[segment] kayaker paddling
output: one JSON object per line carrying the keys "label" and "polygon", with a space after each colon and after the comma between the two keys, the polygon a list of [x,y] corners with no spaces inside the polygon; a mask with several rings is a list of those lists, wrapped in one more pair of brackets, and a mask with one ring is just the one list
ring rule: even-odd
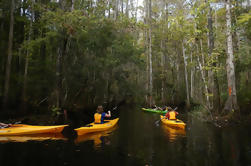
{"label": "kayaker paddling", "polygon": [[157,125],[159,125],[159,121],[162,121],[163,123],[163,124],[176,128],[185,129],[186,124],[182,121],[176,118],[176,116],[180,113],[176,112],[177,108],[177,107],[174,109],[170,108],[172,107],[167,107],[166,111],[167,110],[171,110],[165,114],[165,116],[160,115],[160,120],[155,123]]}
{"label": "kayaker paddling", "polygon": [[94,123],[102,123],[100,124],[104,123],[104,119],[106,118],[110,118],[111,117],[111,113],[112,112],[108,111],[108,114],[104,112],[103,107],[104,106],[100,105],[98,106],[96,111],[98,112],[94,114]]}
{"label": "kayaker paddling", "polygon": [[[176,120],[177,118],[176,117],[179,113],[175,111],[175,110],[170,107],[167,107],[167,112],[168,111],[166,114],[165,113],[165,118],[171,120]],[[168,110],[170,110],[169,112]]]}

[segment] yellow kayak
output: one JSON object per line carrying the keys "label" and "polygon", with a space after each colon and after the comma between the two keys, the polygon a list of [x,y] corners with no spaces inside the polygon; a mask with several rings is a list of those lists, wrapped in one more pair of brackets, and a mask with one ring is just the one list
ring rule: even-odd
{"label": "yellow kayak", "polygon": [[0,136],[15,135],[27,135],[34,134],[51,133],[61,133],[64,128],[65,127],[69,125],[48,126],[36,126],[21,124],[15,124],[10,127],[6,128],[4,128],[0,129]]}
{"label": "yellow kayak", "polygon": [[178,119],[174,120],[169,120],[164,117],[165,116],[160,115],[160,116],[162,123],[168,126],[182,129],[185,129],[186,124],[182,121]]}
{"label": "yellow kayak", "polygon": [[105,123],[101,124],[99,124],[91,123],[85,126],[86,127],[82,127],[75,129],[74,129],[77,133],[77,135],[81,135],[94,132],[104,131],[109,129],[115,126],[117,123],[119,119],[120,118],[115,118],[117,119],[109,120],[105,120]]}

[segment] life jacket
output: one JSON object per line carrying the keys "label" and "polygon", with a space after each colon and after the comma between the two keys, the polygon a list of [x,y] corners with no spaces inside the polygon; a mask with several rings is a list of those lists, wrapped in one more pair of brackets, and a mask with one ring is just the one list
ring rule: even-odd
{"label": "life jacket", "polygon": [[169,119],[172,120],[176,120],[176,112],[174,111],[170,111],[169,114]]}
{"label": "life jacket", "polygon": [[94,123],[101,123],[102,121],[101,116],[102,118],[102,114],[96,113],[94,115]]}

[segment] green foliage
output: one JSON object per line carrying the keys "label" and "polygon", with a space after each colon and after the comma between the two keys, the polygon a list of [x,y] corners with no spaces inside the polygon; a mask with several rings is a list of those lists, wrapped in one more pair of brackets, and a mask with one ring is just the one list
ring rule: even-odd
{"label": "green foliage", "polygon": [[[137,46],[137,40],[134,36],[141,25],[136,22],[134,18],[130,18],[120,15],[118,21],[107,17],[103,14],[111,7],[107,7],[105,1],[97,3],[97,6],[93,6],[88,2],[75,1],[74,10],[71,10],[71,3],[60,4],[57,2],[36,2],[33,6],[31,1],[28,1],[22,5],[27,8],[27,16],[22,16],[17,13],[15,19],[18,23],[21,22],[24,24],[25,34],[18,34],[23,37],[23,41],[18,43],[21,56],[20,63],[21,72],[17,71],[13,71],[21,79],[20,83],[22,86],[23,75],[26,53],[28,53],[29,64],[28,69],[27,92],[27,99],[31,105],[35,105],[45,98],[49,99],[45,101],[49,107],[55,105],[57,93],[56,86],[57,88],[57,60],[59,52],[63,47],[63,41],[67,40],[67,43],[62,64],[62,84],[62,88],[63,105],[67,106],[78,105],[87,106],[91,104],[103,102],[105,100],[110,100],[116,96],[122,98],[128,95],[137,95],[136,91],[140,86],[139,82],[134,82],[137,78],[137,73],[131,75],[136,69],[139,74],[143,68],[144,63],[140,56],[142,53],[142,48]],[[33,22],[30,28],[30,14],[35,13]],[[52,112],[54,115],[58,113],[59,108],[53,107]],[[15,98],[17,90],[12,91],[13,96],[12,101]],[[3,5],[1,2],[0,9]]]}
{"label": "green foliage", "polygon": [[[45,104],[49,109],[56,104],[57,97],[58,75],[57,63],[61,52],[65,52],[62,58],[62,69],[61,73],[62,79],[62,105],[71,106],[87,106],[105,101],[109,101],[113,98],[136,98],[145,99],[148,72],[146,69],[149,62],[147,58],[148,54],[147,49],[149,45],[149,28],[151,28],[152,37],[153,89],[154,98],[160,103],[162,91],[165,95],[165,103],[180,103],[185,100],[184,61],[182,57],[182,41],[184,43],[189,79],[191,83],[191,73],[193,73],[194,92],[193,101],[197,103],[204,104],[207,96],[215,96],[214,92],[204,93],[204,84],[209,85],[208,71],[212,70],[218,81],[220,98],[224,101],[227,97],[227,86],[225,65],[226,61],[226,12],[224,8],[213,8],[214,47],[211,57],[208,56],[208,15],[210,3],[217,2],[200,0],[192,1],[171,1],[167,3],[158,1],[152,1],[152,15],[151,26],[143,22],[149,18],[138,19],[132,16],[127,16],[120,11],[115,18],[113,3],[108,5],[107,1],[96,1],[95,5],[90,1],[75,0],[74,10],[70,0],[60,3],[56,1],[36,1],[33,5],[31,1],[20,1],[15,10],[15,18],[13,52],[14,53],[11,80],[11,98],[12,102],[18,101],[22,95],[26,57],[28,53],[28,61],[27,100],[33,105],[39,106],[40,101],[47,97]],[[236,31],[240,32],[240,48],[234,47],[238,92],[244,102],[250,93],[244,93],[244,89],[248,87],[246,83],[246,73],[250,72],[251,61],[250,54],[251,19],[250,12],[240,6],[234,6],[232,14],[233,21],[237,18],[237,22],[233,22],[233,28],[234,44],[237,45]],[[5,0],[0,2],[0,51],[7,56],[9,24],[10,1]],[[201,71],[198,66],[198,56],[202,65],[202,69],[205,74],[205,82],[202,81]],[[0,63],[4,66],[6,62],[6,56],[0,56]],[[5,70],[2,66],[0,81],[3,82]],[[145,6],[137,9],[145,14]],[[3,95],[3,88],[0,84],[0,94]],[[53,107],[55,113],[60,108]],[[132,8],[128,13],[135,13]]]}
{"label": "green foliage", "polygon": [[53,105],[51,109],[52,113],[52,116],[55,117],[60,115],[60,108],[59,108],[54,105]]}
{"label": "green foliage", "polygon": [[196,105],[198,106],[194,106],[191,112],[189,112],[189,116],[191,116],[201,121],[205,121],[206,122],[212,120],[210,119],[211,117],[210,112],[205,109],[206,108],[201,105]]}
{"label": "green foliage", "polygon": [[250,13],[245,13],[240,16],[239,15],[238,23],[241,24],[245,24],[249,23],[249,22],[251,18],[251,11],[248,12]]}
{"label": "green foliage", "polygon": [[238,24],[243,27],[245,28],[245,34],[248,39],[251,40],[251,11],[247,12],[249,13],[245,13],[239,16],[238,19]]}

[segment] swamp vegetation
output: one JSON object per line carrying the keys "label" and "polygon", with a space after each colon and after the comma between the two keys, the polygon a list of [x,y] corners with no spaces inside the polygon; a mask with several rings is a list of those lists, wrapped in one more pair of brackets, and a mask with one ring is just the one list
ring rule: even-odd
{"label": "swamp vegetation", "polygon": [[90,110],[95,111],[96,106],[103,103],[118,103],[122,101],[130,103],[144,104],[150,106],[155,105],[172,105],[185,106],[187,111],[195,109],[200,114],[204,113],[213,119],[217,117],[237,118],[241,116],[250,117],[251,99],[251,9],[250,0],[194,0],[188,1],[180,0],[52,0],[0,0],[0,7],[0,74],[0,93],[2,109],[0,111],[1,117],[14,117],[19,115],[36,114],[58,114],[64,108],[81,112]]}

